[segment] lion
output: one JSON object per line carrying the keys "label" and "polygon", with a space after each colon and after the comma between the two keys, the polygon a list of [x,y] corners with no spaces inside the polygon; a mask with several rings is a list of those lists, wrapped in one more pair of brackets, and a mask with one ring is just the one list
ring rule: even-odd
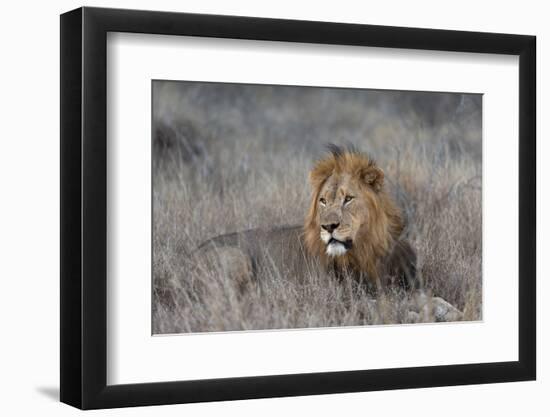
{"label": "lion", "polygon": [[371,157],[354,149],[345,149],[331,144],[329,154],[315,164],[309,175],[311,190],[311,202],[303,224],[270,228],[248,230],[219,236],[202,243],[196,253],[209,264],[221,269],[240,285],[244,285],[255,277],[261,269],[276,265],[278,273],[288,278],[293,277],[298,279],[310,269],[312,263],[321,265],[323,269],[337,278],[350,275],[360,283],[375,291],[392,284],[407,290],[418,287],[416,272],[416,253],[403,234],[405,223],[399,209],[387,192],[384,185],[384,173]]}
{"label": "lion", "polygon": [[406,289],[417,288],[416,263],[416,253],[410,244],[403,236],[405,223],[399,209],[387,192],[384,186],[384,173],[372,158],[353,149],[344,150],[336,146],[332,146],[330,156],[318,162],[310,172],[309,179],[313,191],[309,210],[305,219],[304,232],[305,245],[310,255],[316,256],[326,268],[332,268],[336,274],[349,271],[360,280],[379,288],[382,284],[395,283]]}

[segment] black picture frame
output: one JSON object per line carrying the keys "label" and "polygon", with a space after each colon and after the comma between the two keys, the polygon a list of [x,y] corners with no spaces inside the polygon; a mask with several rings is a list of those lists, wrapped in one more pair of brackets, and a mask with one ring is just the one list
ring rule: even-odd
{"label": "black picture frame", "polygon": [[[84,7],[61,15],[61,306],[60,310],[61,330],[61,401],[82,409],[87,409],[290,396],[532,380],[536,378],[536,53],[536,38],[532,36],[273,19],[95,8]],[[107,243],[106,42],[108,32],[121,32],[329,44],[515,55],[519,57],[519,298],[519,361],[506,362],[264,376],[107,386],[106,300],[107,296]]]}

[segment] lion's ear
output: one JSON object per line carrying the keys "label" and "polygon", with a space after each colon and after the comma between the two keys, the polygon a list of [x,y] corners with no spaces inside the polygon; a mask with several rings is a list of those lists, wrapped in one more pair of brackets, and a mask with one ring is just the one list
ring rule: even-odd
{"label": "lion's ear", "polygon": [[383,185],[384,179],[384,175],[383,171],[379,168],[375,166],[371,166],[362,170],[361,174],[361,178],[364,182],[372,187],[377,192],[381,190]]}

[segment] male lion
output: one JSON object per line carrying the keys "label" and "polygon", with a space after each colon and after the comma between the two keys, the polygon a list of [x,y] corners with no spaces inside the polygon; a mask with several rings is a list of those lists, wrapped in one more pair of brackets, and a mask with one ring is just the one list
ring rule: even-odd
{"label": "male lion", "polygon": [[320,264],[337,278],[349,274],[371,289],[377,289],[386,285],[396,284],[406,289],[417,288],[416,271],[416,255],[412,247],[403,237],[404,222],[397,207],[385,190],[383,172],[369,156],[352,149],[344,149],[331,145],[330,154],[315,165],[309,175],[312,192],[311,204],[303,226],[286,226],[273,229],[256,229],[218,236],[202,244],[196,252],[210,265],[215,264],[240,284],[246,284],[259,270],[276,266],[278,273],[285,277],[298,279],[310,270],[312,264]]}

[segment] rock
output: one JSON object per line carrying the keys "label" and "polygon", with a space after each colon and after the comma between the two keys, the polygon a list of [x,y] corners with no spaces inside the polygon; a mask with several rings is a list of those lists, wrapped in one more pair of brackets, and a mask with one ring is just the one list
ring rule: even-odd
{"label": "rock", "polygon": [[420,321],[420,315],[416,312],[412,311],[408,311],[406,318],[406,323],[419,323]]}
{"label": "rock", "polygon": [[462,320],[463,314],[459,310],[449,303],[443,299],[439,297],[433,297],[431,303],[432,303],[433,315],[437,322],[443,322],[458,321]]}
{"label": "rock", "polygon": [[433,322],[444,322],[461,321],[464,314],[451,304],[439,297],[432,297],[423,292],[419,292],[409,300],[408,309],[406,320],[407,323],[417,323],[422,322],[426,323]]}

